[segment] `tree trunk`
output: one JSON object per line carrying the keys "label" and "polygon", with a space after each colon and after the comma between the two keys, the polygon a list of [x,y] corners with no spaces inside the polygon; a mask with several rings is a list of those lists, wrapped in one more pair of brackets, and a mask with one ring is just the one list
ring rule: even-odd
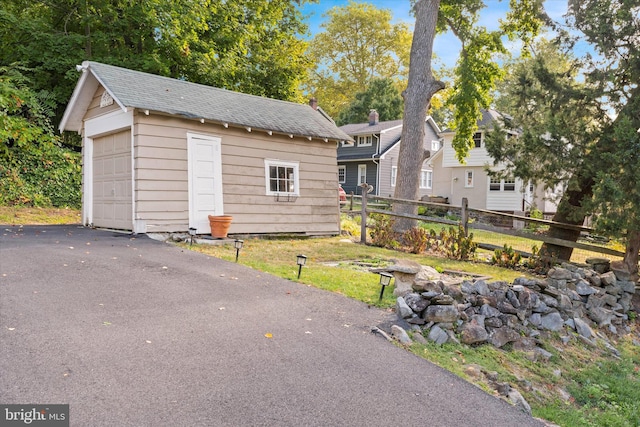
{"label": "tree trunk", "polygon": [[629,230],[627,234],[627,239],[625,255],[623,261],[624,266],[626,267],[631,275],[632,281],[637,281],[639,277],[639,273],[638,264],[640,260],[640,230]]}
{"label": "tree trunk", "polygon": [[[571,188],[563,195],[552,221],[568,224],[577,225],[583,225],[587,213],[581,208],[582,201],[591,197],[593,189],[594,181],[591,176],[578,176],[576,180],[578,184],[576,189]],[[544,243],[541,248],[540,254],[543,258],[551,260],[560,259],[558,260],[569,261],[573,252],[573,248],[556,245],[548,243]],[[550,237],[576,242],[580,235],[580,231],[576,230],[572,230],[551,225],[547,235]]]}
{"label": "tree trunk", "polygon": [[[401,199],[416,200],[418,197],[420,174],[424,160],[430,156],[430,152],[424,150],[425,121],[431,98],[438,91],[444,89],[444,83],[435,79],[432,72],[431,64],[440,0],[418,0],[415,5],[416,20],[411,48],[409,74],[407,89],[403,92],[404,104],[404,113],[397,169],[396,187],[394,197]],[[394,231],[402,232],[415,226],[416,220],[400,218],[395,220]],[[418,211],[416,206],[394,203],[393,208],[394,213],[405,213],[414,214]]]}

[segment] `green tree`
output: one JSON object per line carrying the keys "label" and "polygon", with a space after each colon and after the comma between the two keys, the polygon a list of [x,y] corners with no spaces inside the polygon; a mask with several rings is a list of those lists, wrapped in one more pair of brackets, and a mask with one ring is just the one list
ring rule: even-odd
{"label": "green tree", "polygon": [[[627,239],[625,264],[632,273],[637,272],[638,254],[640,247],[640,229],[635,216],[627,213],[640,210],[637,196],[640,190],[633,153],[638,143],[640,123],[640,88],[635,84],[640,78],[640,47],[637,42],[640,35],[640,21],[637,4],[623,0],[583,0],[569,2],[571,33],[560,33],[555,45],[570,51],[577,41],[589,44],[595,53],[576,58],[554,52],[551,45],[542,46],[532,59],[515,65],[509,84],[503,88],[504,97],[512,107],[516,126],[525,129],[522,137],[507,142],[497,137],[495,147],[487,146],[496,160],[507,160],[517,175],[525,178],[534,176],[550,185],[564,182],[565,190],[554,219],[559,222],[582,224],[586,215],[596,214],[596,227]],[[547,244],[541,249],[542,254],[555,255],[569,260],[573,249]],[[579,232],[551,226],[550,236],[576,241],[579,236]]]}
{"label": "green tree", "polygon": [[357,93],[365,92],[374,78],[391,79],[397,82],[405,80],[409,62],[409,52],[411,41],[411,33],[405,24],[391,24],[392,15],[389,10],[377,8],[370,4],[351,1],[346,6],[333,8],[326,13],[327,21],[320,26],[324,30],[317,34],[310,43],[309,51],[316,65],[307,88],[320,102],[323,107],[330,115],[337,116],[340,111],[351,103]]}
{"label": "green tree", "polygon": [[[410,55],[411,62],[407,88],[404,93],[404,114],[395,193],[395,198],[413,200],[417,199],[419,187],[419,173],[422,163],[430,156],[430,152],[423,149],[424,123],[433,96],[445,88],[445,84],[434,76],[432,65],[434,38],[439,31],[451,30],[462,43],[462,49],[455,71],[454,92],[449,101],[456,107],[452,126],[456,131],[453,145],[460,160],[464,160],[473,143],[472,138],[482,108],[488,108],[491,100],[490,94],[502,72],[495,58],[496,54],[506,52],[501,39],[503,33],[527,41],[540,28],[539,11],[540,3],[534,0],[511,0],[511,11],[501,26],[501,31],[490,32],[478,25],[479,11],[485,6],[482,0],[416,0],[413,7],[416,19]],[[415,220],[400,219],[395,222],[395,231],[402,232],[414,226]],[[396,203],[393,208],[396,213],[415,214],[417,207]]]}
{"label": "green tree", "polygon": [[403,104],[400,92],[392,79],[375,79],[371,81],[366,90],[355,94],[354,98],[345,109],[340,112],[336,121],[338,125],[342,125],[350,123],[358,123],[367,121],[370,110],[374,109],[378,112],[380,121],[394,120],[402,118],[402,110]]}
{"label": "green tree", "polygon": [[57,112],[60,116],[77,80],[75,66],[86,59],[253,94],[288,100],[300,100],[299,84],[306,78],[309,62],[305,54],[307,44],[300,36],[307,31],[298,8],[305,0],[239,0],[235,1],[153,0],[134,2],[123,0],[41,1],[7,0],[0,3],[0,66],[20,62],[27,68],[35,90],[52,89],[57,106]]}
{"label": "green tree", "polygon": [[80,185],[81,181],[79,155],[61,147],[60,138],[54,134],[49,118],[51,111],[51,95],[45,92],[36,93],[31,90],[29,80],[22,74],[24,70],[16,66],[0,67],[0,204],[4,205],[63,206],[77,207],[80,203]]}

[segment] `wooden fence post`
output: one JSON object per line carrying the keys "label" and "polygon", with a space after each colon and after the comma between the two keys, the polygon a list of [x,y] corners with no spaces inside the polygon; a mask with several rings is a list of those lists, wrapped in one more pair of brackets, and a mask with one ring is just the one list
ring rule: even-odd
{"label": "wooden fence post", "polygon": [[368,185],[365,183],[361,184],[362,189],[361,210],[361,243],[366,245],[367,227],[366,229],[367,215],[366,211],[367,203],[367,191]]}
{"label": "wooden fence post", "polygon": [[468,225],[469,219],[468,204],[468,200],[465,196],[465,198],[462,198],[461,209],[461,225],[463,226],[464,232],[465,237],[468,237]]}

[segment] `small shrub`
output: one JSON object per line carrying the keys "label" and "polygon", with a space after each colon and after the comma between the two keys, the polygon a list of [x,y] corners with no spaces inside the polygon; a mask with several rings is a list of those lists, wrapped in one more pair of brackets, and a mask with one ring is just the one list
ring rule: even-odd
{"label": "small shrub", "polygon": [[372,220],[371,231],[370,233],[373,245],[376,246],[391,249],[395,249],[400,246],[398,239],[397,233],[393,231],[393,220],[387,215],[374,214],[370,217]]}
{"label": "small shrub", "polygon": [[341,214],[341,219],[340,223],[341,227],[341,233],[344,234],[355,237],[359,237],[361,229],[359,218],[360,220],[360,216],[355,218],[345,214]]}
{"label": "small shrub", "polygon": [[491,260],[491,263],[504,268],[510,268],[512,269],[518,266],[521,260],[521,255],[515,251],[514,251],[512,247],[505,244],[504,245],[503,249],[497,249],[495,250]]}
{"label": "small shrub", "polygon": [[460,224],[457,229],[450,226],[448,230],[443,229],[440,234],[441,245],[440,249],[448,259],[467,260],[474,257],[477,248],[477,244],[473,242],[473,233],[469,233],[469,237],[465,236],[464,229]]}
{"label": "small shrub", "polygon": [[[535,208],[532,208],[529,214],[529,217],[535,219],[543,219],[543,213],[539,210]],[[533,232],[539,231],[543,226],[539,224],[531,222],[528,222],[525,228],[530,231]]]}
{"label": "small shrub", "polygon": [[401,238],[411,253],[417,254],[425,252],[428,248],[437,247],[437,236],[433,230],[429,231],[421,227],[414,227],[405,232]]}

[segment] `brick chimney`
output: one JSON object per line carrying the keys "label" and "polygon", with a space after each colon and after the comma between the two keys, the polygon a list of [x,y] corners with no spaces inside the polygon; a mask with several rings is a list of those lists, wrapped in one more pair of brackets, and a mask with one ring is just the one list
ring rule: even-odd
{"label": "brick chimney", "polygon": [[311,97],[309,101],[309,105],[310,105],[312,109],[317,110],[318,106],[318,102],[316,98],[315,97]]}
{"label": "brick chimney", "polygon": [[369,115],[369,126],[376,125],[379,123],[379,116],[378,112],[374,109],[371,109]]}

